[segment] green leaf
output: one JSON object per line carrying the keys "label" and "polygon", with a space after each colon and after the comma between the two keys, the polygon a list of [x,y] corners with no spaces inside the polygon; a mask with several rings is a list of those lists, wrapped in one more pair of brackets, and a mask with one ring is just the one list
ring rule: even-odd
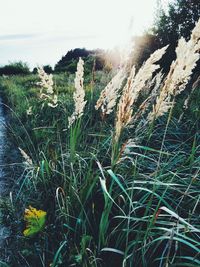
{"label": "green leaf", "polygon": [[42,210],[38,210],[30,206],[29,207],[29,208],[25,210],[24,219],[26,222],[26,228],[23,233],[25,237],[31,236],[36,234],[42,230],[45,224],[46,220],[46,212]]}

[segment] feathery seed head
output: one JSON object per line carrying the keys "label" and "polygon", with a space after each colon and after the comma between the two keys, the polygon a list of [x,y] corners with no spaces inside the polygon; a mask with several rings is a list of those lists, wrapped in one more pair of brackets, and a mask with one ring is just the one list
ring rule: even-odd
{"label": "feathery seed head", "polygon": [[38,84],[43,88],[45,88],[48,94],[53,94],[53,84],[54,86],[53,79],[53,75],[51,74],[48,75],[44,70],[42,67],[38,67],[37,69],[38,71],[38,75],[41,81]]}
{"label": "feathery seed head", "polygon": [[144,87],[146,82],[151,79],[153,74],[156,70],[160,68],[160,65],[156,64],[155,63],[159,61],[165,53],[168,47],[168,45],[164,47],[155,51],[144,64],[140,69],[136,75],[133,85],[133,92],[134,102],[136,101],[140,92]]}
{"label": "feathery seed head", "polygon": [[[52,107],[53,108],[57,107],[58,98],[57,97],[56,93],[54,92],[54,88],[53,75],[51,74],[48,75],[41,66],[36,69],[38,70],[38,74],[40,79],[40,82],[38,83],[41,87],[40,94],[40,98],[48,101],[48,106]],[[42,91],[45,89],[45,92]]]}
{"label": "feathery seed head", "polygon": [[170,70],[167,76],[163,87],[161,90],[160,95],[157,99],[156,103],[153,108],[153,111],[149,114],[148,119],[150,120],[155,119],[161,116],[169,110],[172,105],[171,97],[176,96],[182,92],[185,88],[187,84],[191,77],[193,70],[196,66],[196,62],[199,60],[200,56],[199,52],[200,50],[200,19],[196,24],[196,25],[191,34],[191,38],[188,42],[182,37],[179,41],[176,50],[176,55],[177,57],[175,61],[173,61],[170,67]]}
{"label": "feathery seed head", "polygon": [[114,139],[117,142],[120,136],[122,129],[131,123],[133,117],[132,114],[133,112],[132,107],[133,105],[136,101],[141,91],[145,86],[145,84],[148,80],[152,78],[152,73],[160,67],[156,62],[159,61],[166,51],[166,50],[168,46],[163,47],[163,48],[156,50],[144,64],[135,76],[135,67],[133,66],[129,77],[125,86],[121,97],[118,106],[117,114],[116,118],[115,135]]}
{"label": "feathery seed head", "polygon": [[28,116],[33,114],[32,110],[32,106],[30,106],[26,111],[26,113]]}
{"label": "feathery seed head", "polygon": [[117,99],[119,96],[119,91],[126,76],[125,75],[125,71],[124,69],[120,69],[118,72],[107,85],[103,91],[102,91],[100,96],[95,106],[95,108],[97,111],[100,107],[103,115],[108,114],[110,114],[113,110],[116,104],[117,100]]}
{"label": "feathery seed head", "polygon": [[84,70],[84,62],[80,57],[77,65],[77,69],[76,76],[74,81],[75,85],[75,90],[73,96],[75,107],[75,109],[72,115],[68,118],[69,122],[69,129],[72,124],[73,124],[75,120],[79,118],[83,115],[83,111],[87,101],[84,101],[85,96],[85,92],[83,87],[83,83],[84,79],[83,80]]}
{"label": "feathery seed head", "polygon": [[25,166],[26,164],[28,167],[32,167],[33,166],[33,162],[29,155],[22,149],[19,147],[18,148],[21,154],[24,159]]}

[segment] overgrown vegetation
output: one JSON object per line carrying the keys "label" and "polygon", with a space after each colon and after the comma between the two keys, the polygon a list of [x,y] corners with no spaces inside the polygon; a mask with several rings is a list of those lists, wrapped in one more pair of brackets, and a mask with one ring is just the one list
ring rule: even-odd
{"label": "overgrown vegetation", "polygon": [[200,133],[199,129],[200,115],[200,78],[192,75],[200,56],[200,20],[187,41],[180,39],[176,48],[176,58],[170,66],[169,72],[163,74],[159,64],[168,52],[169,46],[156,50],[141,67],[130,66],[130,62],[125,62],[117,72],[94,71],[84,74],[84,62],[80,57],[76,69],[76,74],[63,73],[52,76],[47,74],[40,68],[37,75],[9,77],[0,77],[0,89],[9,110],[12,138],[21,153],[24,163],[24,171],[18,180],[19,190],[3,203],[6,214],[6,221],[12,229],[13,237],[9,243],[11,251],[8,263],[12,266],[110,266],[200,266],[200,222],[199,218],[200,168]]}
{"label": "overgrown vegetation", "polygon": [[[200,162],[199,137],[199,110],[193,110],[193,105],[199,95],[198,91],[192,90],[187,111],[182,115],[183,109],[170,104],[169,96],[163,95],[166,90],[175,97],[169,88],[173,87],[181,91],[186,82],[179,77],[179,86],[169,73],[163,82],[159,73],[156,80],[161,90],[152,89],[150,85],[151,74],[160,67],[156,63],[163,55],[167,47],[155,52],[135,76],[134,68],[128,71],[126,65],[122,72],[125,76],[116,74],[115,82],[110,83],[101,95],[100,102],[97,102],[101,90],[106,85],[103,72],[96,73],[94,82],[86,81],[83,88],[83,67],[81,61],[78,66],[75,85],[77,93],[72,94],[74,90],[73,76],[59,75],[54,77],[54,84],[52,84],[51,77],[40,72],[40,80],[37,76],[1,78],[1,89],[9,105],[13,108],[11,122],[14,139],[22,154],[25,166],[24,172],[19,181],[20,189],[12,199],[12,209],[7,216],[16,238],[17,250],[12,251],[11,265],[16,266],[89,266],[163,266],[169,263],[173,266],[199,266],[200,241],[199,236],[199,166]],[[23,213],[30,205],[48,215],[45,226],[32,236],[23,236]],[[143,98],[146,92],[155,103],[153,113]],[[123,90],[114,88],[123,77],[126,81]],[[55,105],[49,105],[51,97],[56,92],[58,99]],[[161,109],[157,107],[160,100],[166,106]],[[174,74],[180,62],[172,65]],[[189,78],[190,71],[183,69],[183,73]],[[100,112],[95,110],[96,102],[101,107]],[[139,112],[141,106],[149,115]],[[75,113],[72,114],[74,100],[76,105]],[[69,123],[70,116],[74,116],[73,123]],[[194,69],[195,59],[189,68]],[[191,55],[195,52],[190,45]],[[148,92],[144,81],[148,82]],[[85,95],[87,103],[83,103]],[[122,93],[121,100],[117,100]],[[136,105],[132,111],[132,104]],[[179,55],[177,49],[177,60]],[[130,73],[129,77],[125,78]]]}
{"label": "overgrown vegetation", "polygon": [[91,51],[84,49],[76,48],[76,49],[68,51],[66,55],[61,58],[55,66],[55,71],[56,73],[63,72],[67,72],[73,74],[75,73],[77,64],[80,56],[83,59],[85,63],[85,73],[86,75],[90,73],[91,73],[95,60],[95,69],[98,70],[102,70],[105,66],[106,59],[105,58],[106,56],[105,51],[98,49],[100,50],[91,50]]}

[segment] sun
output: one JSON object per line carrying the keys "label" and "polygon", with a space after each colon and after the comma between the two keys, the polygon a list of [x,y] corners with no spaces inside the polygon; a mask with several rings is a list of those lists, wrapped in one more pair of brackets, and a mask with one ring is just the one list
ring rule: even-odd
{"label": "sun", "polygon": [[122,48],[127,46],[130,42],[133,36],[137,35],[141,35],[153,24],[155,8],[156,0],[146,0],[134,1],[135,0],[114,1],[112,0],[108,2],[106,11],[104,10],[104,6],[99,6],[99,12],[102,17],[98,19],[98,13],[96,16],[96,20],[94,24],[90,24],[90,29],[95,37],[92,44],[96,47],[106,48],[110,49],[116,47],[116,46]]}

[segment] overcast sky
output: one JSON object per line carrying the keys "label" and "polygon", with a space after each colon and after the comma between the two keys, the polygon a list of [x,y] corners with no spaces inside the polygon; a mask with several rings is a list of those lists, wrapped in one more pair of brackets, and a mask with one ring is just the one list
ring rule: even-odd
{"label": "overcast sky", "polygon": [[49,64],[53,65],[69,50],[77,47],[94,48],[110,48],[123,43],[129,39],[132,34],[140,34],[152,23],[156,6],[157,0],[0,0],[1,7],[0,12],[0,65],[15,61],[21,60],[29,63],[30,67],[40,64]]}

